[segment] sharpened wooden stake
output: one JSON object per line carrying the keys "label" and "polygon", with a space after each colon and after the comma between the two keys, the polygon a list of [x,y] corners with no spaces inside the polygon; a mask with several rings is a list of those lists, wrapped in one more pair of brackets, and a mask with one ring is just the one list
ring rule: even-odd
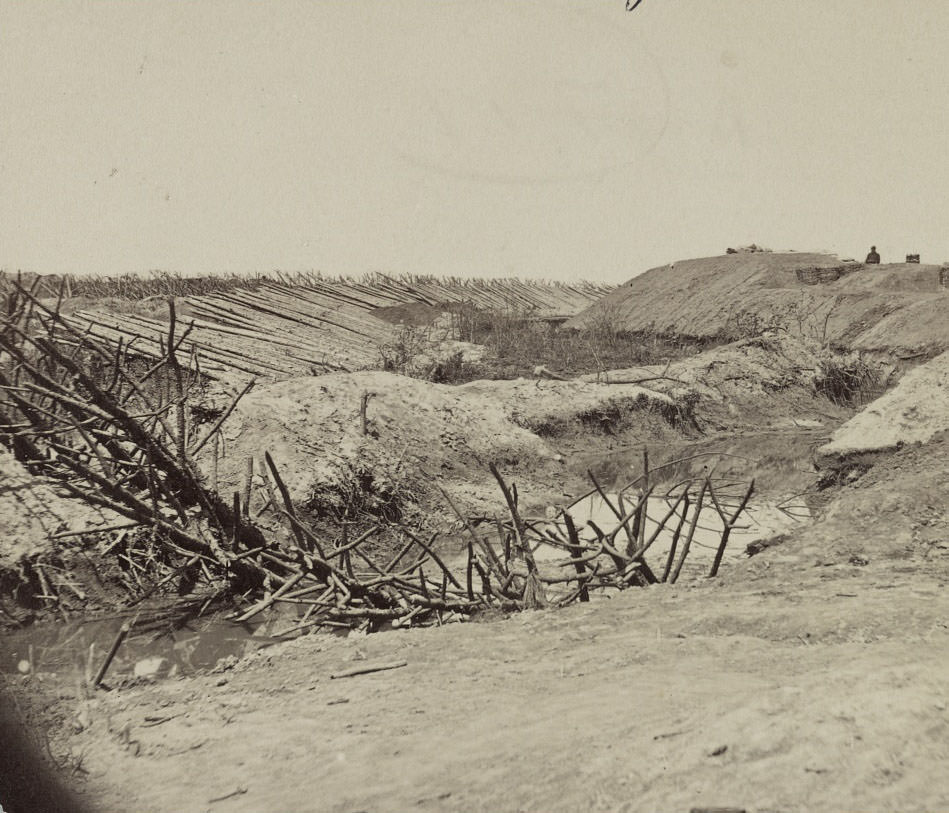
{"label": "sharpened wooden stake", "polygon": [[579,536],[571,516],[567,511],[563,511],[564,522],[566,527],[571,544],[568,548],[571,555],[574,559],[574,567],[576,571],[579,584],[579,588],[578,595],[579,601],[584,603],[589,602],[589,592],[586,583],[586,568],[582,558],[583,551],[580,543]]}
{"label": "sharpened wooden stake", "polygon": [[254,456],[248,455],[245,460],[245,468],[243,486],[242,501],[243,515],[245,519],[249,518],[250,506],[252,483],[254,471]]}
{"label": "sharpened wooden stake", "polygon": [[673,535],[670,546],[664,570],[661,579],[663,583],[668,581],[675,556],[678,542],[683,528],[688,516],[690,501],[688,495],[688,487],[686,487],[682,500],[682,514]]}
{"label": "sharpened wooden stake", "polygon": [[[645,546],[645,532],[647,516],[648,499],[641,501],[641,513],[637,516],[638,520],[638,531],[637,548],[641,553]],[[650,476],[648,448],[644,446],[643,451],[643,474],[644,482],[643,486],[644,492],[648,493],[650,490],[649,474]]]}
{"label": "sharpened wooden stake", "polygon": [[130,631],[131,627],[131,622],[125,621],[121,626],[93,682],[93,687],[98,688],[105,676],[118,650]]}
{"label": "sharpened wooden stake", "polygon": [[689,552],[691,545],[698,523],[699,516],[702,510],[704,497],[709,484],[708,477],[702,483],[696,503],[695,510],[689,530],[682,549],[681,555],[678,561],[669,581],[674,584],[677,580]]}
{"label": "sharpened wooden stake", "polygon": [[466,583],[467,596],[469,601],[474,601],[473,584],[472,580],[473,572],[473,547],[470,539],[467,543]]}

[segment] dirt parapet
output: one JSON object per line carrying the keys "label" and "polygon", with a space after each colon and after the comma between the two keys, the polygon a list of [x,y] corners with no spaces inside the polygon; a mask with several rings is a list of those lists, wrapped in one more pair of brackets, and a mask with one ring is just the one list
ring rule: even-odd
{"label": "dirt parapet", "polygon": [[[527,473],[544,481],[560,472],[563,458],[540,434],[554,425],[583,422],[584,416],[626,410],[676,411],[675,399],[639,386],[615,387],[584,382],[480,381],[454,388],[384,372],[361,372],[297,379],[257,389],[242,400],[225,427],[225,453],[218,462],[218,488],[224,493],[241,489],[248,456],[259,460],[268,450],[280,468],[292,500],[298,505],[338,515],[362,511],[396,516],[439,502],[438,487],[443,487],[464,504],[474,507],[496,505],[498,495],[486,465],[492,461],[508,471]],[[210,476],[213,461],[205,457],[202,464]]]}
{"label": "dirt parapet", "polygon": [[834,254],[752,253],[686,260],[651,269],[621,286],[566,323],[567,327],[582,328],[606,317],[620,331],[681,335],[696,338],[739,338],[755,335],[769,329],[780,329],[797,335],[866,350],[880,350],[900,352],[939,351],[949,348],[949,300],[940,281],[941,266],[910,263],[877,265],[843,264]]}
{"label": "dirt parapet", "polygon": [[613,434],[631,421],[641,422],[643,413],[654,413],[671,425],[688,421],[690,415],[687,403],[679,403],[671,395],[637,384],[611,385],[584,379],[558,380],[530,380],[521,378],[501,381],[486,380],[474,381],[457,388],[460,393],[497,402],[511,421],[543,437],[552,437],[579,429],[594,433]]}

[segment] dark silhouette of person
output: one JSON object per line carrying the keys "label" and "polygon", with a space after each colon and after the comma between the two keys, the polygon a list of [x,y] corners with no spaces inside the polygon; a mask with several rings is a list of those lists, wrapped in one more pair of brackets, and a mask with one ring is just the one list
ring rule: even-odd
{"label": "dark silhouette of person", "polygon": [[865,262],[867,264],[879,264],[881,260],[879,255],[876,250],[876,246],[871,246],[870,252],[867,256]]}

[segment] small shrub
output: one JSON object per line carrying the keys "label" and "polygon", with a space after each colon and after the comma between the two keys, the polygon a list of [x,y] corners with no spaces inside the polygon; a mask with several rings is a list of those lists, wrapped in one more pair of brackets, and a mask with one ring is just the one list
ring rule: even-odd
{"label": "small shrub", "polygon": [[822,359],[814,377],[813,383],[815,392],[822,395],[835,404],[841,406],[848,406],[865,403],[878,395],[879,376],[876,370],[857,354],[849,355],[827,355]]}
{"label": "small shrub", "polygon": [[381,370],[409,376],[413,362],[424,350],[428,345],[427,331],[423,328],[413,327],[404,327],[399,332],[395,340],[379,347]]}
{"label": "small shrub", "polygon": [[434,383],[451,384],[471,380],[470,376],[473,366],[465,362],[463,358],[463,353],[459,351],[435,363],[431,368],[426,378]]}
{"label": "small shrub", "polygon": [[727,341],[735,341],[745,339],[755,339],[767,334],[789,331],[788,319],[777,314],[766,314],[756,311],[744,310],[733,314],[729,318],[723,331],[723,338]]}
{"label": "small shrub", "polygon": [[314,517],[339,522],[363,519],[380,519],[390,522],[398,522],[409,504],[416,499],[400,464],[385,466],[362,455],[353,460],[341,458],[336,461],[334,484],[319,489],[307,502],[305,508]]}
{"label": "small shrub", "polygon": [[480,365],[466,361],[461,350],[452,352],[450,347],[446,350],[442,343],[433,338],[431,328],[407,327],[400,332],[396,340],[380,347],[380,366],[382,370],[435,383],[451,384],[462,383],[483,377]]}

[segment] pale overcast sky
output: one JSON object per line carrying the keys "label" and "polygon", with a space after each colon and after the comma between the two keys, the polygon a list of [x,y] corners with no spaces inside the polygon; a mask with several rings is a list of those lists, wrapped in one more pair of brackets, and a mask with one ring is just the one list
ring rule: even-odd
{"label": "pale overcast sky", "polygon": [[645,0],[629,14],[622,0],[338,0],[90,1],[0,0],[0,268],[45,272],[118,273],[163,269],[187,273],[313,269],[331,273],[390,272],[624,280],[652,266],[753,241],[775,249],[830,250],[861,259],[874,242],[887,262],[920,251],[924,262],[949,260],[947,134],[949,130],[949,3],[938,0]]}

